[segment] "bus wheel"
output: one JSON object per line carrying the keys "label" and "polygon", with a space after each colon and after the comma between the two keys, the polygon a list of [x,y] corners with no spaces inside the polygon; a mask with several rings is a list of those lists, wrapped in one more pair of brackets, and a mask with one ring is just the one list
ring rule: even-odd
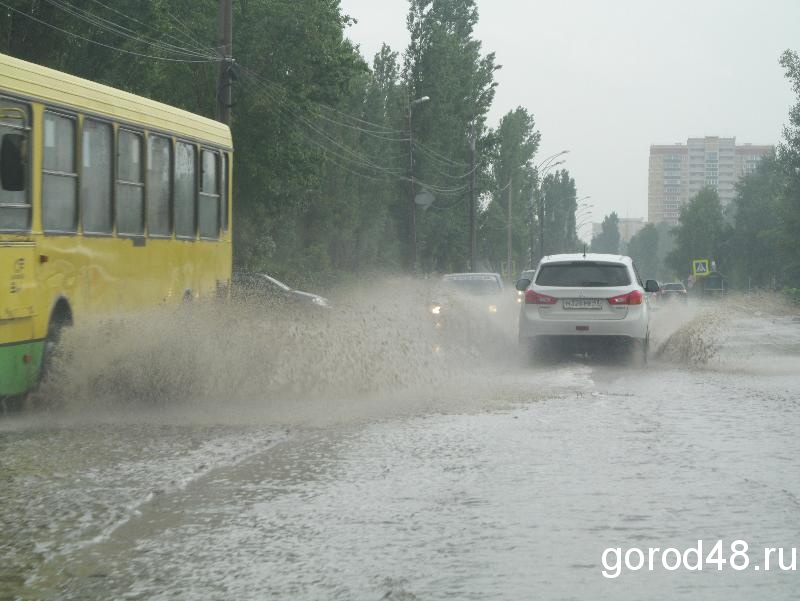
{"label": "bus wheel", "polygon": [[72,325],[72,321],[71,314],[68,307],[64,304],[60,304],[54,312],[50,320],[42,354],[42,359],[40,373],[40,381],[44,379],[52,367],[53,361],[59,345],[64,328]]}

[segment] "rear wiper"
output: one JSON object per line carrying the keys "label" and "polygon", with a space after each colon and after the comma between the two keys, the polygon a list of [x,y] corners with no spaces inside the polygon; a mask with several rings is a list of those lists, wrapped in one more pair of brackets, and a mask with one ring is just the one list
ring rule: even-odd
{"label": "rear wiper", "polygon": [[606,282],[587,281],[589,282],[584,282],[580,285],[590,287],[607,287],[610,285]]}

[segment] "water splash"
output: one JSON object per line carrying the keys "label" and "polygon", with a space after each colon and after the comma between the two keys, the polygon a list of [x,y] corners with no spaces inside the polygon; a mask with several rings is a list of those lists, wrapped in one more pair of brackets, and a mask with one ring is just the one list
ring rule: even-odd
{"label": "water splash", "polygon": [[199,305],[162,309],[82,323],[64,333],[62,347],[50,375],[37,396],[37,402],[66,411],[169,409],[184,406],[198,413],[233,414],[270,408],[271,414],[303,414],[303,404],[313,404],[313,416],[346,412],[336,401],[378,397],[389,402],[405,392],[436,391],[466,382],[475,366],[487,362],[487,354],[515,353],[516,348],[508,343],[507,324],[500,325],[469,318],[470,307],[465,305],[449,326],[437,329],[429,307],[430,291],[428,283],[407,279],[392,279],[341,293],[335,300],[335,310],[318,310],[259,302]]}

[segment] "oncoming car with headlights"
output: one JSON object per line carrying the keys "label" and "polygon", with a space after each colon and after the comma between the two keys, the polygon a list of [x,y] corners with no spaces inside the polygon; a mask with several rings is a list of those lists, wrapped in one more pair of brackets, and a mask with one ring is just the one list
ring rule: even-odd
{"label": "oncoming car with headlights", "polygon": [[449,318],[457,306],[468,310],[472,316],[484,315],[490,318],[496,315],[502,311],[505,292],[501,276],[496,273],[453,273],[444,275],[436,289],[430,310],[436,321],[437,327],[441,327],[445,318]]}
{"label": "oncoming car with headlights", "polygon": [[523,278],[517,282],[517,289],[524,292],[524,302],[521,307],[519,321],[519,340],[538,358],[546,358],[556,351],[564,349],[576,352],[594,351],[607,355],[621,350],[640,363],[646,362],[648,353],[650,308],[648,293],[658,290],[658,283],[651,279],[643,284],[630,257],[615,255],[593,254],[564,254],[543,257],[532,279]]}

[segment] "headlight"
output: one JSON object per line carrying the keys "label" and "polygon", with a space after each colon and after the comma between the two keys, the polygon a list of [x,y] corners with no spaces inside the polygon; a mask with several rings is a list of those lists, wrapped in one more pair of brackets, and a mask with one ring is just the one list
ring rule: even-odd
{"label": "headlight", "polygon": [[433,305],[431,308],[431,313],[434,315],[440,315],[441,311],[441,306],[439,305]]}
{"label": "headlight", "polygon": [[498,309],[496,305],[490,305],[488,309],[489,309],[489,312],[493,314],[497,313]]}

